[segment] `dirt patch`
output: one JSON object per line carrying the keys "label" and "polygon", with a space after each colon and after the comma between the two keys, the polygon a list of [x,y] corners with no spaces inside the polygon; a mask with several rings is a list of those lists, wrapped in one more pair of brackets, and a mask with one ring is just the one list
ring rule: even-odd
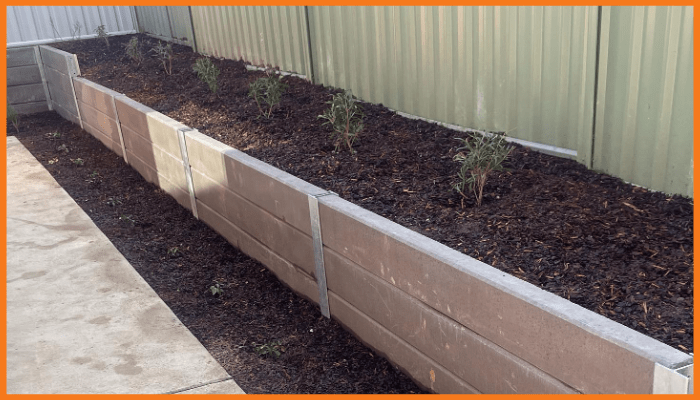
{"label": "dirt patch", "polygon": [[[120,158],[87,133],[53,112],[22,117],[20,140],[92,219],[184,324],[247,393],[424,393],[413,382],[385,359],[370,350],[333,320],[325,319],[314,304],[294,294],[261,264],[240,252],[160,189],[146,181]],[[273,351],[263,355],[268,348],[278,350],[279,358]]]}
{"label": "dirt patch", "polygon": [[[155,59],[149,57],[140,67],[129,61],[123,49],[128,37],[114,38],[109,49],[96,40],[62,44],[60,48],[77,54],[83,76],[124,94],[210,136],[370,210],[484,262],[686,352],[693,352],[693,203],[690,199],[648,191],[604,174],[598,174],[573,161],[542,154],[518,146],[506,164],[508,171],[492,176],[487,183],[482,207],[476,207],[470,198],[462,208],[460,197],[452,188],[459,166],[452,160],[458,142],[453,138],[465,135],[430,123],[403,118],[381,105],[365,104],[365,129],[354,146],[358,153],[335,152],[327,129],[318,118],[335,91],[291,76],[283,79],[289,86],[271,120],[260,118],[256,104],[248,95],[248,84],[264,74],[258,71],[247,71],[242,61],[213,60],[220,70],[218,95],[212,94],[191,69],[198,56],[187,47],[175,46],[174,75],[166,75]],[[146,51],[157,41],[146,39]]]}

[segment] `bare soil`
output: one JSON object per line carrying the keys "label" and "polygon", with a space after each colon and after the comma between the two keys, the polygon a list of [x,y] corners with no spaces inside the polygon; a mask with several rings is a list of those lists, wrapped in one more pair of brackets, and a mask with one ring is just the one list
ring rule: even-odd
{"label": "bare soil", "polygon": [[[282,78],[288,87],[271,119],[262,118],[254,101],[248,95],[249,84],[265,74],[246,70],[244,62],[213,59],[220,70],[218,94],[212,94],[191,68],[199,55],[182,46],[174,45],[173,75],[166,75],[156,59],[149,56],[140,66],[128,59],[123,46],[131,36],[112,38],[110,48],[96,40],[59,44],[59,48],[77,54],[84,77],[124,94],[210,136],[396,222],[466,254],[683,351],[693,353],[693,199],[651,191],[590,170],[575,161],[550,156],[517,146],[505,164],[508,170],[491,176],[486,185],[482,207],[476,207],[472,196],[464,200],[453,189],[459,166],[453,160],[458,143],[454,138],[466,135],[437,125],[401,117],[382,105],[364,104],[365,127],[351,155],[346,149],[335,153],[329,130],[319,118],[335,90],[293,77]],[[174,268],[152,280],[182,281],[199,274],[211,274],[210,268],[190,268],[186,270]],[[236,274],[228,272],[219,276],[207,275],[229,286]],[[217,324],[230,320],[226,313],[210,321],[212,331],[223,329]],[[146,52],[158,41],[139,35]],[[141,199],[146,214],[161,207]],[[180,306],[192,313],[204,311],[189,303]],[[163,220],[158,228],[168,233],[168,221]],[[228,248],[220,257],[227,261],[232,250]],[[276,297],[276,292],[268,289],[264,298]],[[166,256],[154,254],[140,255],[151,259]],[[132,246],[143,246],[131,236]],[[224,301],[207,296],[209,302]],[[198,246],[208,246],[209,239]],[[298,318],[309,319],[299,312]]]}

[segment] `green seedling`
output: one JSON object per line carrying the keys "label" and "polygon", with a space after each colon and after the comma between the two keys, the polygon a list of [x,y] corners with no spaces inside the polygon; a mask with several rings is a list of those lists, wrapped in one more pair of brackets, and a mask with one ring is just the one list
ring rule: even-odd
{"label": "green seedling", "polygon": [[119,217],[120,221],[121,221],[129,223],[133,226],[134,226],[136,222],[131,215],[122,215]]}
{"label": "green seedling", "polygon": [[159,40],[158,45],[150,50],[155,53],[155,57],[158,58],[161,63],[162,64],[167,75],[172,75],[172,57],[173,55],[172,44],[168,43],[165,47]]}
{"label": "green seedling", "polygon": [[111,197],[107,199],[106,204],[112,207],[115,207],[122,204],[121,200],[118,199],[120,198]]}
{"label": "green seedling", "polygon": [[177,256],[179,253],[180,252],[179,247],[175,246],[176,247],[169,248],[167,252],[168,256],[173,257]]}
{"label": "green seedling", "polygon": [[193,66],[193,70],[197,73],[198,77],[202,81],[207,84],[212,93],[216,93],[218,89],[217,77],[220,73],[219,69],[214,65],[210,58],[204,57],[196,60],[196,62]]}
{"label": "green seedling", "polygon": [[218,295],[219,297],[223,295],[224,291],[223,290],[217,282],[215,285],[210,286],[210,290],[213,296],[217,296]]}
{"label": "green seedling", "polygon": [[62,151],[66,153],[66,155],[69,151],[69,150],[66,144],[63,144],[57,147],[58,152],[59,151]]}
{"label": "green seedling", "polygon": [[[249,85],[249,96],[254,99],[260,112],[265,118],[270,119],[275,105],[279,104],[282,95],[288,86],[281,82],[280,76],[269,70],[266,77],[261,77]],[[266,105],[265,109],[263,109],[262,103]]]}
{"label": "green seedling", "polygon": [[137,37],[132,37],[129,42],[125,45],[126,51],[127,56],[134,62],[139,65],[143,62],[144,58],[141,48],[141,44]]}
{"label": "green seedling", "polygon": [[61,138],[61,133],[57,132],[52,132],[45,134],[45,137],[50,140],[56,140]]}
{"label": "green seedling", "polygon": [[330,125],[333,130],[331,134],[331,139],[335,141],[335,151],[337,152],[344,143],[353,155],[356,151],[352,147],[363,127],[363,122],[364,114],[360,106],[350,90],[346,90],[345,92],[334,95],[332,100],[326,103],[330,104],[330,108],[326,109],[323,115],[319,115],[318,118],[328,120],[322,125]]}
{"label": "green seedling", "polygon": [[502,164],[507,158],[514,148],[506,143],[505,133],[497,133],[489,135],[484,135],[477,133],[473,133],[470,138],[455,138],[462,142],[463,146],[457,149],[458,154],[454,156],[454,160],[461,163],[461,165],[458,175],[459,180],[453,187],[462,197],[462,207],[464,207],[464,199],[466,198],[465,189],[468,185],[470,191],[475,194],[477,206],[482,205],[483,191],[487,178],[492,171],[500,171],[504,170]]}
{"label": "green seedling", "polygon": [[7,117],[8,121],[10,121],[18,133],[19,133],[19,123],[20,119],[19,115],[16,110],[12,106],[8,104],[7,109]]}
{"label": "green seedling", "polygon": [[83,166],[84,164],[84,160],[80,158],[75,158],[77,159],[71,159],[72,162],[77,166]]}
{"label": "green seedling", "polygon": [[261,344],[256,343],[252,343],[255,352],[259,355],[266,356],[270,355],[276,358],[280,357],[282,352],[286,350],[279,341],[273,341],[273,342]]}
{"label": "green seedling", "polygon": [[105,25],[99,25],[95,30],[98,39],[103,39],[105,42],[107,47],[111,46],[109,45],[108,35],[105,28]]}

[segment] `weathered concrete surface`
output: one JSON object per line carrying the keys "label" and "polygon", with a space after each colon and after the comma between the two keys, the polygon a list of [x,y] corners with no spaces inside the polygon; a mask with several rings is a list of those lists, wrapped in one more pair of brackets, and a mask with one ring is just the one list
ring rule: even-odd
{"label": "weathered concrete surface", "polygon": [[8,137],[7,162],[8,171],[7,222],[8,233],[7,254],[7,393],[243,393],[238,386],[131,266],[81,209],[14,137]]}

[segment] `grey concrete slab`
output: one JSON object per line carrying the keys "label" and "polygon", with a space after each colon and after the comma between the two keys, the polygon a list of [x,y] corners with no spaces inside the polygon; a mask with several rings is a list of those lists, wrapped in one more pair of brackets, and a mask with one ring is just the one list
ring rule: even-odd
{"label": "grey concrete slab", "polygon": [[241,393],[240,389],[226,372],[179,320],[82,210],[14,137],[7,137],[7,172],[7,393],[179,393],[197,387],[204,391],[209,384],[221,383],[208,389],[214,392]]}

